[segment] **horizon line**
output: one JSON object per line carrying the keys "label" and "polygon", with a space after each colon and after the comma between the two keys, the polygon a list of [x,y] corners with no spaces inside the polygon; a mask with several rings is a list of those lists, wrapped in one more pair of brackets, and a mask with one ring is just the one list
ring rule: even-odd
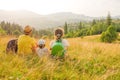
{"label": "horizon line", "polygon": [[72,13],[73,14],[86,16],[91,17],[105,17],[110,13],[111,17],[113,17],[120,16],[120,15],[116,15],[112,16],[110,11],[109,10],[107,15],[106,13],[106,16],[101,16],[103,15],[99,16],[90,16],[83,14],[73,12],[67,11],[68,12],[65,11],[59,12],[47,13],[49,14],[43,13],[44,14],[36,12],[31,10],[23,9],[16,9],[12,10],[0,9],[0,11],[26,11],[34,13],[39,15],[43,15],[43,16],[56,14],[61,13]]}

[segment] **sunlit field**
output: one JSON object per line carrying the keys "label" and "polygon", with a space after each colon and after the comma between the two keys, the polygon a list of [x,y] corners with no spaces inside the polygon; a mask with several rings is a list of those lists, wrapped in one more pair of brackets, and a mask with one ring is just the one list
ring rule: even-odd
{"label": "sunlit field", "polygon": [[[70,45],[70,46],[67,51],[68,55],[65,60],[57,60],[45,57],[44,58],[40,58],[36,55],[20,56],[13,54],[6,54],[5,51],[6,45],[9,40],[15,37],[11,36],[1,36],[0,39],[0,80],[120,80],[120,46],[119,42],[109,43],[101,43],[99,40],[100,35],[95,35],[97,36],[89,36],[81,38],[72,38],[66,39],[69,41]],[[46,39],[46,47],[49,48],[49,44],[50,40],[48,39]]]}

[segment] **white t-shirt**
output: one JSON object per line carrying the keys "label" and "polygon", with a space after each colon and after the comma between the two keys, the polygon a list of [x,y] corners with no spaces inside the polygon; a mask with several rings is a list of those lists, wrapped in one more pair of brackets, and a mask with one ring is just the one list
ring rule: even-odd
{"label": "white t-shirt", "polygon": [[[62,43],[64,47],[68,47],[69,45],[68,41],[66,39],[62,39]],[[56,40],[52,40],[50,43],[50,48],[52,48],[54,43],[55,43]]]}
{"label": "white t-shirt", "polygon": [[49,54],[49,52],[47,48],[44,48],[40,49],[42,48],[37,48],[36,51],[39,57],[48,56]]}

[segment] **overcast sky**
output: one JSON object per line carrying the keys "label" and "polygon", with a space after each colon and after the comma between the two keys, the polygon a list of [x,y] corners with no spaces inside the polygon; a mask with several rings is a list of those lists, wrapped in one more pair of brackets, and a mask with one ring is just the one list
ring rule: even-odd
{"label": "overcast sky", "polygon": [[120,15],[120,0],[0,0],[0,9],[5,10],[21,10],[21,9],[25,10],[29,10],[43,15],[59,12],[71,12],[79,14],[83,14],[87,16],[97,17],[100,16],[106,16],[108,12],[110,12],[112,16]]}

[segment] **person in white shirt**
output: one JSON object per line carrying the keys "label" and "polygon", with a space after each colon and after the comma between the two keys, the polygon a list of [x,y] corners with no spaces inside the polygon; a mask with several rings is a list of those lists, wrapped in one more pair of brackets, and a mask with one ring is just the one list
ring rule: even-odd
{"label": "person in white shirt", "polygon": [[57,28],[59,29],[56,29],[54,33],[55,39],[50,42],[50,50],[52,50],[52,48],[55,42],[57,41],[61,41],[62,45],[63,44],[65,52],[65,56],[66,54],[67,49],[69,46],[69,42],[65,39],[63,39],[64,31],[62,28]]}
{"label": "person in white shirt", "polygon": [[38,41],[38,48],[36,49],[36,53],[37,53],[39,57],[44,57],[49,55],[49,51],[45,46],[45,40],[41,39]]}

